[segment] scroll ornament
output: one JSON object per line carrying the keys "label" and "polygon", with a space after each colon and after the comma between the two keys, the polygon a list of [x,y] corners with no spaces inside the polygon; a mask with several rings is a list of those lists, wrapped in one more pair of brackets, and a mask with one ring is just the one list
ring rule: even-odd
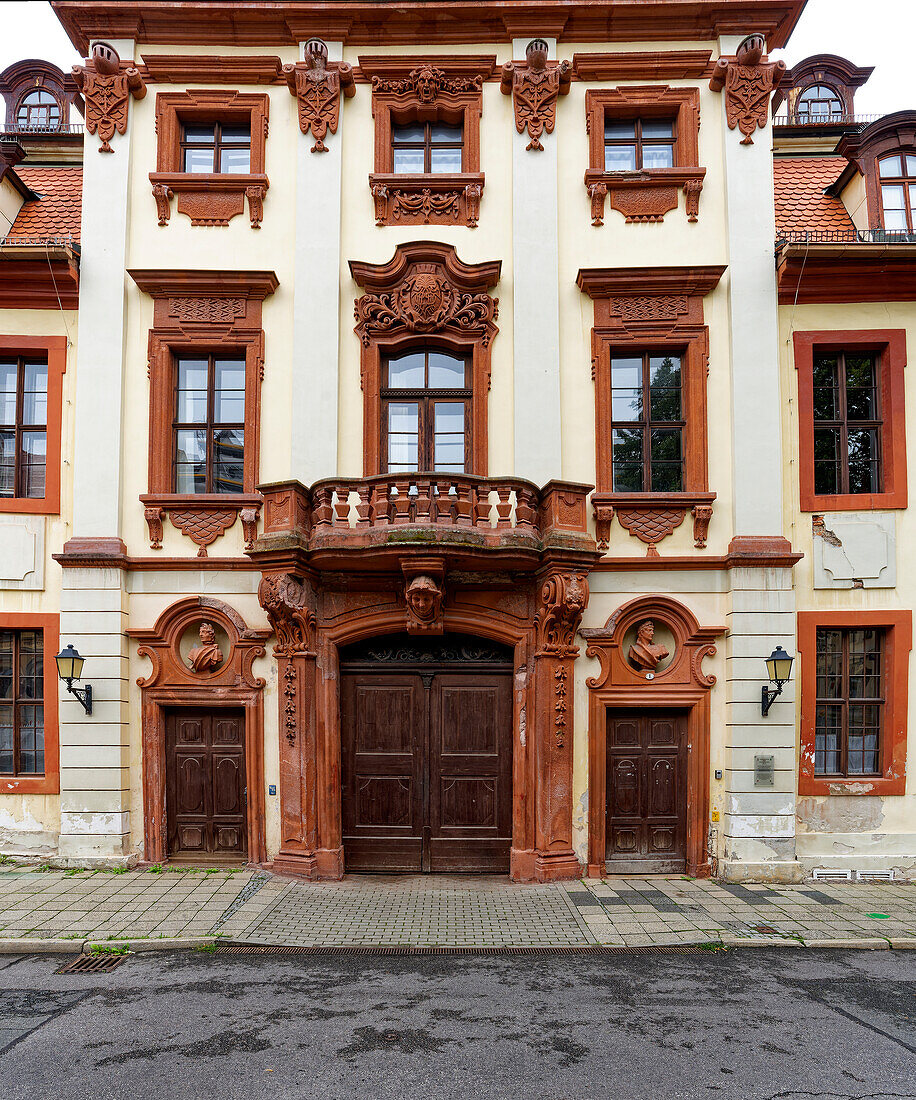
{"label": "scroll ornament", "polygon": [[311,651],[316,623],[315,613],[306,605],[308,586],[287,572],[264,575],[259,585],[258,598],[277,637],[275,656],[286,657]]}
{"label": "scroll ornament", "polygon": [[431,270],[415,270],[397,289],[376,294],[365,294],[355,302],[356,330],[367,347],[373,335],[392,332],[402,328],[417,332],[432,332],[451,326],[466,332],[482,332],[484,347],[488,344],[498,312],[498,301],[485,293],[476,294],[460,291],[442,274],[427,264]]}
{"label": "scroll ornament", "polygon": [[768,120],[770,96],[786,71],[785,62],[763,63],[765,43],[761,35],[751,34],[738,45],[735,60],[719,58],[709,84],[711,91],[721,91],[724,86],[727,125],[731,129],[738,128],[744,136],[741,145],[753,144],[752,136],[757,128],[765,128]]}
{"label": "scroll ornament", "polygon": [[588,583],[585,576],[570,572],[549,574],[542,587],[541,594],[541,605],[537,613],[538,651],[540,655],[553,655],[561,657],[575,656],[578,652],[574,639],[588,601]]}

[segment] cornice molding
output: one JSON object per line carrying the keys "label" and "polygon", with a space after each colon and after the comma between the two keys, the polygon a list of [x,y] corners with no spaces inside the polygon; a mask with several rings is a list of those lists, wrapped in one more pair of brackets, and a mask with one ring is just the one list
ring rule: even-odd
{"label": "cornice molding", "polygon": [[500,279],[501,260],[490,261],[478,264],[467,264],[459,259],[453,246],[439,242],[421,241],[398,245],[391,260],[382,265],[352,260],[348,264],[354,281],[364,290],[390,290],[417,264],[443,265],[450,279],[463,290],[478,291],[494,287]]}
{"label": "cornice molding", "polygon": [[345,41],[350,45],[375,45],[382,35],[387,45],[452,44],[480,41],[505,42],[508,38],[536,33],[572,42],[711,40],[726,35],[764,34],[770,49],[784,47],[804,7],[805,0],[656,0],[650,5],[644,0],[467,0],[449,0],[434,5],[425,0],[402,0],[396,5],[379,5],[377,0],[291,0],[282,4],[260,0],[213,0],[206,4],[177,0],[165,4],[154,0],[122,0],[116,6],[108,0],[52,0],[52,6],[73,44],[85,55],[90,39],[116,37],[172,45],[274,46],[292,44],[313,36]]}
{"label": "cornice molding", "polygon": [[150,82],[166,83],[182,85],[198,83],[215,84],[279,84],[284,82],[281,59],[277,56],[267,55],[234,56],[230,55],[187,55],[141,54],[143,65],[140,70],[143,77]]}
{"label": "cornice molding", "polygon": [[572,63],[577,79],[590,82],[599,81],[657,79],[684,79],[708,77],[712,74],[711,50],[685,50],[681,51],[645,51],[610,53],[574,53]]}
{"label": "cornice molding", "polygon": [[691,267],[645,267],[580,269],[577,278],[577,286],[592,299],[605,299],[613,297],[640,297],[679,294],[691,296],[704,296],[714,290],[727,268],[723,264]]}
{"label": "cornice molding", "polygon": [[220,298],[235,298],[242,297],[254,300],[263,300],[277,289],[280,283],[274,271],[185,270],[175,269],[129,269],[128,273],[138,287],[153,298],[165,298],[179,296],[194,296]]}
{"label": "cornice molding", "polygon": [[495,55],[480,55],[442,56],[425,53],[416,55],[359,55],[356,79],[371,82],[375,78],[388,80],[407,77],[416,68],[428,65],[441,70],[451,77],[479,78],[484,82],[495,72],[497,59]]}
{"label": "cornice molding", "polygon": [[779,303],[831,303],[916,301],[916,244],[899,243],[886,245],[848,244],[784,244],[776,254]]}

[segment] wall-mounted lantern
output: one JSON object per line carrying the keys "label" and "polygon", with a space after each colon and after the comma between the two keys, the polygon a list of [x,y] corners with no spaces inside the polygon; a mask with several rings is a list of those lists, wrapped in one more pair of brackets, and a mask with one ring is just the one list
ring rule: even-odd
{"label": "wall-mounted lantern", "polygon": [[792,666],[794,658],[785,652],[781,645],[776,648],[766,660],[769,680],[776,685],[774,690],[770,690],[766,685],[762,687],[761,706],[761,714],[766,717],[773,702],[782,692],[784,684],[790,679]]}
{"label": "wall-mounted lantern", "polygon": [[84,663],[84,659],[72,645],[72,643],[55,656],[59,677],[66,685],[68,692],[74,695],[82,705],[87,715],[92,715],[92,687],[87,684],[82,690],[73,686],[73,681],[80,681]]}

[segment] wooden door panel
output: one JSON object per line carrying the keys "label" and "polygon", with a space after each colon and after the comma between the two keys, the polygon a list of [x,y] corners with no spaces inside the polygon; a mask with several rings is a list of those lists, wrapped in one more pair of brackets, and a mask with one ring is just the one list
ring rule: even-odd
{"label": "wooden door panel", "polygon": [[215,854],[243,856],[247,849],[247,809],[245,797],[244,713],[236,711],[206,711],[194,709],[169,712],[166,717],[166,801],[169,854],[174,857]]}
{"label": "wooden door panel", "polygon": [[454,776],[441,781],[441,824],[443,829],[458,827],[467,827],[496,829],[498,824],[497,817],[497,803],[496,778],[471,778]]}
{"label": "wooden door panel", "polygon": [[613,873],[675,873],[686,869],[686,715],[679,712],[649,710],[645,712],[607,712],[607,790],[606,851],[607,869]]}
{"label": "wooden door panel", "polygon": [[393,829],[410,828],[412,824],[411,816],[412,790],[411,778],[400,776],[360,776],[357,781],[356,813],[355,828],[378,827],[388,827]]}
{"label": "wooden door panel", "polygon": [[402,685],[361,683],[356,687],[355,700],[355,752],[359,754],[387,755],[394,754],[409,756],[413,755],[416,723],[416,677],[410,677],[410,682]]}
{"label": "wooden door panel", "polygon": [[482,756],[496,757],[500,750],[500,712],[501,704],[499,683],[483,683],[469,677],[441,676],[440,680],[441,738],[439,749],[441,757]]}

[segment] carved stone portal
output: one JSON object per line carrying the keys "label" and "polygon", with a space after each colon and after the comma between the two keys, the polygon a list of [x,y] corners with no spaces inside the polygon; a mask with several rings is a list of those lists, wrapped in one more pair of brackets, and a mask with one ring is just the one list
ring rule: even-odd
{"label": "carved stone portal", "polygon": [[655,624],[653,620],[647,618],[638,628],[636,642],[629,647],[628,654],[628,659],[634,667],[647,672],[654,672],[661,661],[668,657],[670,651],[663,645],[653,644],[655,629]]}
{"label": "carved stone portal", "polygon": [[85,65],[72,67],[73,80],[85,99],[85,122],[87,133],[97,134],[101,140],[100,153],[113,153],[110,141],[116,132],[123,135],[127,129],[129,101],[131,97],[139,100],[145,97],[147,88],[138,69],[131,64],[123,68],[117,52],[105,43],[96,43]]}
{"label": "carved stone portal", "polygon": [[302,133],[307,135],[310,129],[315,140],[311,153],[319,153],[329,151],[324,139],[328,132],[336,133],[339,121],[340,99],[341,92],[349,99],[355,94],[353,67],[347,62],[329,63],[326,43],[312,38],[305,46],[305,61],[294,65],[284,65],[282,71],[291,92],[297,98],[299,123]]}
{"label": "carved stone portal", "polygon": [[547,66],[548,43],[536,38],[526,48],[526,65],[509,62],[503,65],[501,75],[501,92],[513,95],[516,129],[520,134],[527,130],[530,139],[526,150],[544,151],[540,139],[543,133],[552,133],[555,126],[557,97],[569,91],[572,69],[567,60]]}
{"label": "carved stone portal", "polygon": [[755,34],[747,37],[739,44],[734,61],[721,57],[717,62],[708,86],[714,91],[725,90],[726,119],[729,129],[738,128],[744,136],[741,145],[753,144],[752,136],[757,128],[765,128],[768,120],[770,95],[779,83],[786,70],[785,62],[763,63],[765,43],[763,37]]}

